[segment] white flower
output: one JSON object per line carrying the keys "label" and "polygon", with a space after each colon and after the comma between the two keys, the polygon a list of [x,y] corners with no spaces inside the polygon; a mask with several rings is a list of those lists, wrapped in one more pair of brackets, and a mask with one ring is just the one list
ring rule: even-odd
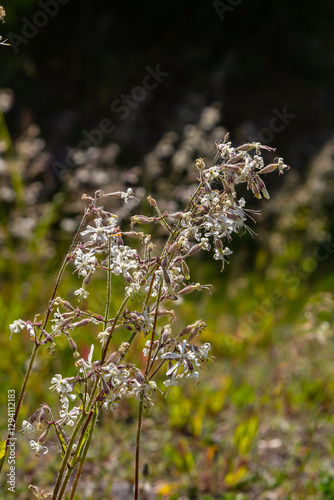
{"label": "white flower", "polygon": [[209,351],[211,348],[211,344],[209,343],[205,343],[205,344],[199,347],[193,345],[189,345],[195,357],[195,362],[196,366],[199,366],[201,362],[205,361],[209,359]]}
{"label": "white flower", "polygon": [[36,338],[35,331],[32,325],[27,323],[26,325],[27,329],[28,333],[29,331],[30,337],[33,341]]}
{"label": "white flower", "polygon": [[86,277],[89,271],[93,272],[95,271],[96,259],[94,254],[94,250],[92,249],[87,253],[86,254],[79,248],[78,248],[75,253],[76,257],[74,263],[75,266],[79,276],[83,276]]}
{"label": "white flower", "polygon": [[80,413],[80,409],[78,407],[74,407],[73,409],[69,411],[69,399],[65,396],[61,395],[60,398],[62,405],[63,410],[60,411],[61,422],[59,422],[59,425],[64,424],[68,424],[66,425],[73,426],[74,424],[74,420],[78,419],[77,418]]}
{"label": "white flower", "polygon": [[[151,341],[152,340],[147,340],[143,349],[143,354],[146,358],[148,354],[150,349]],[[153,344],[153,348],[152,348],[154,351],[157,347],[159,343],[159,341],[155,341]],[[161,354],[163,351],[163,349],[160,349]]]}
{"label": "white flower", "polygon": [[140,315],[139,323],[142,331],[146,334],[150,332],[153,328],[154,320],[153,316],[150,316],[148,308],[146,304],[144,304],[143,312]]}
{"label": "white flower", "polygon": [[98,218],[94,220],[96,226],[95,228],[89,225],[88,225],[86,230],[81,232],[81,235],[84,236],[89,234],[91,235],[90,239],[98,243],[103,243],[107,241],[109,235],[114,233],[117,223],[117,219],[113,218],[109,218],[110,225],[104,227],[102,219]]}
{"label": "white flower", "polygon": [[[166,375],[169,376],[173,374],[173,376],[182,377],[188,370],[192,368],[191,361],[195,359],[194,353],[187,348],[187,341],[183,340],[182,344],[177,344],[177,348],[179,352],[168,352],[161,355],[161,359],[166,359],[176,361],[174,365],[167,370]],[[183,368],[183,372],[177,376],[176,374],[181,366]]]}
{"label": "white flower", "polygon": [[171,388],[176,386],[178,385],[178,381],[174,376],[164,381],[163,383],[168,389],[165,396],[166,398]]}
{"label": "white flower", "polygon": [[213,180],[220,175],[220,167],[216,166],[214,166],[206,170],[205,171],[204,173],[205,177],[209,182]]}
{"label": "white flower", "polygon": [[60,335],[61,333],[61,328],[63,323],[63,319],[62,315],[59,310],[59,308],[58,307],[56,312],[54,312],[54,319],[50,321],[52,322],[50,323],[55,323],[51,326],[52,332],[55,335]]}
{"label": "white flower", "polygon": [[107,340],[110,335],[110,331],[106,330],[101,332],[97,335],[98,340],[99,338],[102,345],[103,347],[106,344]]}
{"label": "white flower", "polygon": [[113,394],[111,397],[111,398],[104,402],[103,407],[111,411],[115,410],[115,408],[120,404],[114,401],[118,398],[119,398],[119,395],[117,394]]}
{"label": "white flower", "polygon": [[211,247],[209,243],[209,239],[207,238],[201,238],[200,242],[201,246],[202,249],[207,251],[210,250]]}
{"label": "white flower", "polygon": [[141,285],[138,283],[132,282],[129,286],[125,287],[125,292],[128,297],[130,297],[134,298],[139,294]]}
{"label": "white flower", "polygon": [[113,265],[112,272],[116,275],[124,274],[122,275],[127,279],[132,280],[129,270],[138,268],[138,261],[137,254],[136,250],[132,249],[127,246],[119,245],[121,246],[115,246],[111,248],[112,262]]}
{"label": "white flower", "polygon": [[57,374],[52,378],[51,383],[52,384],[49,389],[54,390],[55,390],[59,393],[63,393],[65,394],[70,393],[74,390],[73,389],[66,379],[62,378],[61,374]]}
{"label": "white flower", "polygon": [[10,324],[9,328],[11,332],[11,338],[13,333],[18,333],[25,328],[26,324],[27,323],[20,319],[17,319],[19,320],[15,320],[12,324]]}
{"label": "white flower", "polygon": [[28,421],[24,420],[22,423],[22,434],[28,433],[32,433],[35,432],[35,427]]}
{"label": "white flower", "polygon": [[145,395],[144,396],[147,401],[150,400],[150,393],[155,390],[156,390],[157,386],[155,382],[150,380],[147,384],[146,382],[141,383],[134,379],[132,389],[132,395],[137,399],[143,394]]}
{"label": "white flower", "polygon": [[134,197],[132,188],[128,188],[127,191],[128,192],[122,192],[121,197],[124,201],[126,203],[130,201],[130,199],[133,199]]}
{"label": "white flower", "polygon": [[223,247],[225,248],[216,248],[214,255],[214,259],[216,260],[220,260],[225,261],[225,256],[231,255],[233,252],[227,247]]}
{"label": "white flower", "polygon": [[79,370],[79,372],[84,372],[93,370],[94,368],[92,361],[92,359],[94,351],[94,344],[92,344],[91,347],[87,360],[87,363],[82,357],[80,360],[81,367]]}
{"label": "white flower", "polygon": [[36,456],[38,456],[38,453],[41,451],[43,451],[43,455],[44,454],[48,453],[48,449],[47,447],[42,445],[37,442],[36,442],[33,440],[31,440],[30,443],[31,448],[36,452]]}
{"label": "white flower", "polygon": [[88,297],[89,293],[88,291],[83,288],[81,288],[73,292],[75,293],[73,294],[78,296],[77,300],[80,302]]}

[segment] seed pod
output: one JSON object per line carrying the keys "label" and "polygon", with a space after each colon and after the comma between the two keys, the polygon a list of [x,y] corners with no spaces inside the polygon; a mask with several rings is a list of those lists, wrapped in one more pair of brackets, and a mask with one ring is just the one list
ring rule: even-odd
{"label": "seed pod", "polygon": [[87,318],[83,319],[75,323],[73,323],[72,322],[71,327],[75,328],[85,326],[90,323],[91,323],[92,320]]}
{"label": "seed pod", "polygon": [[252,142],[254,143],[247,143],[240,146],[236,148],[239,151],[249,151],[256,148],[261,143]]}
{"label": "seed pod", "polygon": [[44,421],[45,415],[45,407],[41,407],[43,408],[39,411],[38,421],[40,422]]}
{"label": "seed pod", "polygon": [[164,279],[166,284],[169,285],[171,284],[171,280],[168,272],[166,268],[161,264],[161,267],[163,271]]}
{"label": "seed pod", "polygon": [[233,192],[230,186],[223,177],[222,181],[224,188],[225,191],[228,196],[229,199],[232,205],[234,203]]}
{"label": "seed pod", "polygon": [[108,396],[110,393],[110,389],[107,383],[102,375],[100,374],[101,381],[102,387],[102,389],[106,396]]}
{"label": "seed pod", "polygon": [[230,163],[225,165],[225,169],[233,173],[240,174],[242,172],[242,168],[243,164],[240,164],[240,166],[236,164],[230,164]]}
{"label": "seed pod", "polygon": [[131,220],[131,226],[135,225],[136,224],[148,224],[152,222],[153,220],[154,219],[143,215],[134,215],[136,216],[132,216],[130,220]]}
{"label": "seed pod", "polygon": [[186,295],[191,293],[195,291],[196,290],[201,290],[202,287],[201,287],[200,283],[195,283],[197,284],[189,285],[187,286],[180,291],[179,290],[178,295]]}
{"label": "seed pod", "polygon": [[257,183],[257,184],[262,192],[264,197],[269,200],[270,196],[266,188],[266,186],[263,180],[257,175],[255,175],[255,180]]}
{"label": "seed pod", "polygon": [[189,280],[190,278],[189,268],[188,267],[185,261],[182,258],[181,263],[181,265],[182,271],[186,279]]}
{"label": "seed pod", "polygon": [[181,220],[183,215],[183,213],[181,212],[176,212],[172,214],[169,214],[169,218],[173,218],[179,220]]}
{"label": "seed pod", "polygon": [[38,444],[42,444],[45,440],[48,434],[49,429],[49,425],[46,430],[39,436],[38,440]]}
{"label": "seed pod", "polygon": [[138,369],[136,369],[136,375],[135,377],[137,381],[141,384],[145,383],[145,378],[141,371]]}
{"label": "seed pod", "polygon": [[107,197],[116,198],[121,198],[122,196],[122,191],[116,191],[118,192],[108,193],[103,196]]}
{"label": "seed pod", "polygon": [[69,340],[69,344],[71,349],[75,352],[77,351],[77,346],[73,339],[70,336]]}
{"label": "seed pod", "polygon": [[185,258],[195,254],[201,250],[202,246],[201,244],[196,244],[192,247],[191,248],[188,253],[183,256]]}
{"label": "seed pod", "polygon": [[120,353],[116,351],[115,351],[111,353],[106,362],[108,364],[110,363],[117,364],[118,361],[120,356]]}
{"label": "seed pod", "polygon": [[32,424],[36,421],[38,413],[39,413],[39,410],[36,410],[33,414],[29,419],[29,423]]}
{"label": "seed pod", "polygon": [[178,246],[176,241],[175,243],[174,243],[167,248],[167,253],[170,254],[174,252],[177,248]]}
{"label": "seed pod", "polygon": [[90,283],[92,275],[92,271],[89,271],[86,277],[84,278],[83,283],[84,285],[88,285]]}
{"label": "seed pod", "polygon": [[250,185],[250,187],[252,191],[256,198],[261,199],[262,197],[259,190],[258,185],[257,186],[256,182],[251,182]]}
{"label": "seed pod", "polygon": [[46,344],[48,342],[53,343],[53,337],[44,330],[43,329],[43,334],[45,338],[45,342]]}
{"label": "seed pod", "polygon": [[143,238],[144,234],[145,233],[140,232],[130,231],[126,232],[123,232],[122,234],[128,237],[136,237]]}
{"label": "seed pod", "polygon": [[165,325],[161,331],[160,337],[161,339],[162,344],[165,344],[168,340],[171,334],[171,329],[170,325]]}
{"label": "seed pod", "polygon": [[266,166],[259,171],[260,174],[264,174],[274,172],[272,171],[276,170],[279,165],[278,163],[276,164],[270,164]]}

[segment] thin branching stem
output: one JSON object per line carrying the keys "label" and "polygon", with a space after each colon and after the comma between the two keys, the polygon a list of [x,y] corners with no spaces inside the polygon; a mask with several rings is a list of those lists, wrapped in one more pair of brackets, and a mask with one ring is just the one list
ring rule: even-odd
{"label": "thin branching stem", "polygon": [[83,449],[81,458],[80,459],[80,463],[75,477],[70,496],[69,500],[72,500],[74,496],[82,470],[90,444],[95,426],[96,421],[98,413],[98,409],[95,409],[93,416],[92,421],[90,425],[89,434]]}
{"label": "thin branching stem", "polygon": [[144,394],[142,393],[140,397],[138,413],[137,431],[136,440],[135,466],[135,475],[134,500],[138,500],[139,490],[139,476],[140,454],[140,442],[141,432],[142,418],[143,410]]}

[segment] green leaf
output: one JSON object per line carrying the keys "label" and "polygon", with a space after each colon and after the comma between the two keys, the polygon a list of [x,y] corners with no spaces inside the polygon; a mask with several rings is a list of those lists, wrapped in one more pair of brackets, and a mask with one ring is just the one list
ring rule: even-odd
{"label": "green leaf", "polygon": [[0,436],[0,472],[1,470],[4,462],[6,451],[6,445],[7,439],[6,439],[2,441]]}

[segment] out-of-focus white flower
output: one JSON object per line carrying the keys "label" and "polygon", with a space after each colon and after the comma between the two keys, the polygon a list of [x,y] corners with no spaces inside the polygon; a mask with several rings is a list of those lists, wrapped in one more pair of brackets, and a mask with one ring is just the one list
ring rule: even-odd
{"label": "out-of-focus white flower", "polygon": [[76,407],[69,411],[69,399],[65,396],[61,395],[60,398],[62,405],[63,410],[60,411],[61,423],[60,421],[59,425],[64,424],[68,424],[66,425],[73,426],[74,424],[74,420],[78,419],[77,418],[80,413],[80,409]]}
{"label": "out-of-focus white flower", "polygon": [[126,203],[130,201],[130,200],[134,198],[134,196],[132,188],[128,188],[127,191],[128,192],[122,192],[121,197],[124,201]]}
{"label": "out-of-focus white flower", "polygon": [[48,452],[48,448],[45,446],[44,446],[33,440],[31,440],[30,443],[30,447],[36,452],[36,456],[38,456],[38,454],[41,450],[43,453],[43,454],[47,454]]}
{"label": "out-of-focus white flower", "polygon": [[113,394],[110,399],[108,399],[104,402],[103,406],[104,408],[110,410],[108,411],[112,411],[114,410],[118,407],[119,403],[115,401],[118,397],[119,400],[119,395],[117,394]]}
{"label": "out-of-focus white flower", "polygon": [[28,433],[32,433],[35,432],[35,427],[28,421],[24,420],[22,423],[22,434]]}
{"label": "out-of-focus white flower", "polygon": [[82,288],[80,288],[74,292],[75,293],[73,294],[78,296],[77,300],[80,302],[88,297],[89,293],[88,291],[81,287]]}
{"label": "out-of-focus white flower", "polygon": [[20,319],[17,320],[15,320],[9,327],[11,334],[11,338],[13,333],[18,333],[24,329],[27,323]]}
{"label": "out-of-focus white flower", "polygon": [[94,344],[92,344],[91,347],[87,360],[87,362],[82,358],[78,361],[80,361],[81,369],[80,367],[79,372],[83,372],[92,371],[94,368],[92,361],[94,350]]}
{"label": "out-of-focus white flower", "polygon": [[102,345],[103,346],[105,345],[110,334],[110,331],[106,330],[101,332],[97,335],[98,340],[99,338]]}

